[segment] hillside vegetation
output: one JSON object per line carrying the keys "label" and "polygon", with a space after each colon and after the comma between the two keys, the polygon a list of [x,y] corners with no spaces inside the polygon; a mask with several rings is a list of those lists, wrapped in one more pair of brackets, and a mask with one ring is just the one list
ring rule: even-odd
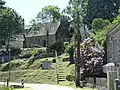
{"label": "hillside vegetation", "polygon": [[[73,81],[74,79],[74,65],[69,65],[69,55],[65,54],[56,58],[56,57],[40,58],[36,58],[36,55],[41,52],[39,52],[39,49],[35,49],[33,52],[33,49],[31,53],[30,51],[25,52],[25,51],[20,53],[21,56],[28,56],[26,55],[31,54],[30,58],[27,58],[27,57],[15,59],[10,62],[10,67],[11,75],[10,73],[11,79],[10,77],[11,82],[20,82],[22,78],[23,79],[24,79],[26,83],[32,83],[30,82],[34,83],[49,84],[56,84],[57,82],[56,65],[57,65],[56,62],[62,61],[62,65],[65,71],[66,81]],[[5,82],[8,77],[9,63],[4,63],[0,65],[0,71],[1,69],[0,76],[0,81]],[[51,61],[52,63],[52,68],[51,68],[48,70],[43,70],[41,66],[43,60],[44,61],[46,60]],[[67,85],[70,85],[70,83],[67,83]]]}

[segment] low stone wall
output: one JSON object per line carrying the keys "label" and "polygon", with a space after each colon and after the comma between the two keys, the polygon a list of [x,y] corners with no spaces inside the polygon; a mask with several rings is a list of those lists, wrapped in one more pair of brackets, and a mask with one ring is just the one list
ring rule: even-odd
{"label": "low stone wall", "polygon": [[[107,90],[107,78],[96,78],[96,86],[98,89],[99,90]],[[87,84],[87,86],[93,88],[94,78],[88,77],[90,78],[86,78]]]}

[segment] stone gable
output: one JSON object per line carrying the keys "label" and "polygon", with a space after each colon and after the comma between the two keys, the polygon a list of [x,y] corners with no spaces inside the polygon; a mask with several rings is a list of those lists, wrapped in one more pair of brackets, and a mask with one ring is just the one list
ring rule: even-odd
{"label": "stone gable", "polygon": [[107,62],[120,62],[120,25],[118,25],[110,32],[109,33],[107,39]]}

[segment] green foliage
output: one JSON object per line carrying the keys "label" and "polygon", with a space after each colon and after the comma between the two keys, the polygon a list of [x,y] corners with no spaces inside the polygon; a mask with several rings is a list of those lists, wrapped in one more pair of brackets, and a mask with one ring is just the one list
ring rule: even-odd
{"label": "green foliage", "polygon": [[[92,25],[97,28],[95,31],[95,34],[93,34],[91,37],[93,38],[101,44],[101,46],[104,46],[108,34],[117,24],[120,24],[120,16],[119,15],[116,18],[115,17],[112,23],[109,23],[109,21],[108,20],[105,21],[105,20],[103,20],[101,18],[100,23],[99,20],[97,21],[97,19],[96,20],[95,19],[93,23],[94,23],[94,25]],[[101,24],[105,22],[106,24]],[[95,26],[95,23],[96,23],[96,26]],[[98,28],[101,28],[101,29],[98,29]],[[102,27],[101,26],[102,25]],[[98,22],[98,23],[97,23]],[[108,25],[107,25],[108,24]]]}
{"label": "green foliage", "polygon": [[75,65],[70,65],[67,67],[66,74],[66,79],[69,81],[74,81],[75,79]]}
{"label": "green foliage", "polygon": [[118,12],[120,4],[120,0],[101,0],[103,1],[99,0],[88,0],[87,14],[85,18],[86,21],[84,22],[86,22],[88,26],[93,23],[91,22],[96,18],[100,18],[107,19],[111,21],[114,19],[112,18],[115,18],[119,13]]}
{"label": "green foliage", "polygon": [[9,63],[11,64],[7,63],[3,65],[2,64],[1,71],[8,71],[10,66],[10,70],[18,70],[16,69],[20,67],[20,66],[25,64],[25,61],[23,60],[18,60],[20,59],[12,61]]}
{"label": "green foliage", "polygon": [[110,32],[113,27],[113,25],[111,24],[105,27],[99,31],[96,31],[94,35],[92,35],[93,38],[100,43],[101,46],[105,46],[104,45],[107,37],[109,30]]}
{"label": "green foliage", "polygon": [[[80,13],[80,19],[81,19],[85,16],[87,12],[87,8],[88,0],[78,0],[80,1],[76,0],[69,0],[69,4],[66,8],[66,9],[63,10],[63,12],[68,14],[69,15],[75,20],[76,19],[76,15],[75,14],[77,13],[77,9]],[[78,6],[79,6],[79,7],[78,8]],[[81,16],[82,16],[82,17],[81,18]]]}
{"label": "green foliage", "polygon": [[15,36],[19,34],[20,32],[21,34],[24,29],[24,24],[23,26],[24,22],[24,20],[20,17],[22,16],[19,16],[17,12],[14,10],[10,8],[5,8],[7,9],[0,9],[0,39],[9,43],[11,40],[15,38]]}
{"label": "green foliage", "polygon": [[93,26],[94,31],[97,31],[102,29],[110,24],[110,21],[108,20],[104,20],[101,18],[95,18],[92,23],[92,28]]}
{"label": "green foliage", "polygon": [[4,6],[6,2],[2,0],[0,2],[0,9],[5,9],[7,7]]}
{"label": "green foliage", "polygon": [[33,49],[27,48],[23,49],[21,49],[21,53],[18,55],[21,57],[17,57],[21,59],[25,58],[29,58],[33,55],[32,54]]}
{"label": "green foliage", "polygon": [[72,43],[70,43],[70,44],[65,47],[65,48],[67,52],[70,56],[71,57],[73,57],[74,53],[74,47],[73,49],[74,44]]}
{"label": "green foliage", "polygon": [[14,88],[13,87],[9,87],[9,88],[5,86],[0,86],[0,90],[14,90]]}
{"label": "green foliage", "polygon": [[56,42],[49,47],[49,48],[57,51],[58,55],[62,54],[64,51],[64,45],[62,41],[56,41]]}
{"label": "green foliage", "polygon": [[56,22],[60,19],[60,15],[61,16],[59,12],[59,8],[57,6],[53,6],[49,5],[50,6],[44,6],[46,7],[42,8],[42,11],[38,13],[37,17],[36,18],[38,22],[46,23],[49,22]]}
{"label": "green foliage", "polygon": [[74,52],[74,44],[72,43],[65,45],[65,49],[66,51],[69,55],[70,59],[70,63],[73,64],[74,62],[73,58]]}
{"label": "green foliage", "polygon": [[115,18],[114,19],[112,23],[115,24],[120,24],[120,15],[119,15]]}
{"label": "green foliage", "polygon": [[12,56],[16,56],[20,54],[21,53],[21,49],[19,48],[11,48],[10,52]]}
{"label": "green foliage", "polygon": [[39,49],[33,49],[32,54],[33,58],[34,57],[41,53],[41,50]]}
{"label": "green foliage", "polygon": [[[24,78],[25,83],[32,83],[30,82],[34,83],[47,84],[56,84],[56,79],[57,81],[56,77],[56,73],[55,70],[41,70],[37,69],[39,70],[23,70],[11,71],[11,82],[20,82],[22,78],[23,80]],[[7,74],[8,76],[8,72],[0,72],[0,77],[3,77],[1,78],[0,79],[0,81],[4,81],[4,78],[8,77]],[[2,90],[1,88],[0,90]]]}

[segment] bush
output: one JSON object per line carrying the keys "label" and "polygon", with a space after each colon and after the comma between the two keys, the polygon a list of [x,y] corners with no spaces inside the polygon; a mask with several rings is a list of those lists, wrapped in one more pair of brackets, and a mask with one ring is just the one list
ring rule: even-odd
{"label": "bush", "polygon": [[[21,66],[22,65],[26,63],[23,61],[17,60],[15,61],[11,61],[10,64],[10,70],[14,70]],[[1,71],[8,71],[9,69],[9,63],[5,63],[7,64],[3,64],[5,65],[1,67]]]}
{"label": "bush", "polygon": [[62,41],[56,41],[56,42],[49,47],[49,48],[57,51],[58,55],[61,55],[64,51],[64,45]]}
{"label": "bush", "polygon": [[38,49],[34,49],[32,52],[32,56],[37,58],[38,59],[49,57],[54,57],[55,55],[54,51],[52,51],[48,49],[47,48],[47,52],[46,50]]}
{"label": "bush", "polygon": [[20,54],[22,52],[20,48],[12,48],[10,51],[10,52],[12,56],[16,56]]}
{"label": "bush", "polygon": [[62,58],[63,63],[64,62],[69,61],[69,57],[64,57],[66,58]]}
{"label": "bush", "polygon": [[32,56],[36,57],[38,55],[42,52],[40,49],[33,49],[32,54]]}
{"label": "bush", "polygon": [[74,45],[75,44],[71,43],[65,46],[65,48],[67,53],[69,54],[70,58],[71,59],[69,59],[71,64],[74,64],[74,58],[73,60],[74,50]]}
{"label": "bush", "polygon": [[22,49],[22,51],[19,56],[18,58],[22,58],[20,59],[26,58],[30,58],[32,55],[32,50],[34,49],[24,48],[26,49]]}
{"label": "bush", "polygon": [[33,55],[31,54],[27,53],[29,54],[20,55],[18,58],[22,59],[25,58],[29,58]]}
{"label": "bush", "polygon": [[68,66],[66,72],[67,70],[66,75],[66,79],[69,81],[74,81],[75,79],[75,68],[74,70],[75,65],[71,64],[73,65],[70,65]]}
{"label": "bush", "polygon": [[94,19],[92,23],[92,28],[93,26],[94,31],[101,30],[105,27],[109,25],[110,23],[110,21],[108,20],[104,20],[101,18],[98,18]]}
{"label": "bush", "polygon": [[66,80],[70,81],[74,81],[75,80],[75,76],[71,75],[67,75],[66,78]]}

